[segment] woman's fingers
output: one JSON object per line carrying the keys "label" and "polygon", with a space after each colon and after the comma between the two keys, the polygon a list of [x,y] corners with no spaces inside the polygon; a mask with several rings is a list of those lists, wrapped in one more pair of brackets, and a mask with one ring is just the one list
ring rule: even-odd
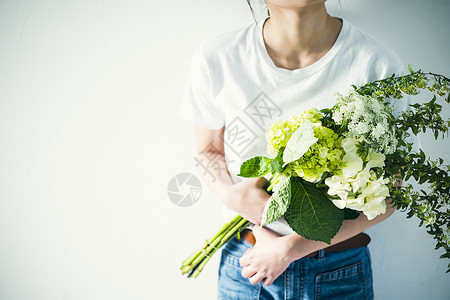
{"label": "woman's fingers", "polygon": [[261,282],[265,285],[269,285],[273,283],[274,280],[284,272],[289,265],[291,261],[287,255],[285,243],[287,243],[285,239],[280,238],[280,236],[272,231],[263,227],[254,226],[252,229],[256,239],[256,243],[254,247],[250,248],[240,259],[240,264],[243,268],[242,275],[245,278],[249,278],[250,283],[254,284]]}
{"label": "woman's fingers", "polygon": [[243,267],[245,267],[249,265],[250,263],[249,259],[249,255],[251,251],[254,248],[249,248],[242,256],[239,261],[240,265]]}
{"label": "woman's fingers", "polygon": [[256,284],[263,280],[264,278],[265,280],[266,274],[262,272],[258,272],[256,273],[252,276],[249,279],[250,283],[252,284]]}
{"label": "woman's fingers", "polygon": [[262,280],[263,285],[268,286],[272,284],[274,280],[274,278],[272,277],[267,277]]}
{"label": "woman's fingers", "polygon": [[257,273],[255,269],[251,266],[247,266],[249,267],[243,267],[242,271],[241,272],[242,277],[245,278],[250,278],[256,274]]}

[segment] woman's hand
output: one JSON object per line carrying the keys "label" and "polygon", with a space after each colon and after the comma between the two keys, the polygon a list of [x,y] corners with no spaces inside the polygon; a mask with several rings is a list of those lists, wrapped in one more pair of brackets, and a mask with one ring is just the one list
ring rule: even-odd
{"label": "woman's hand", "polygon": [[266,191],[269,182],[263,177],[259,178],[248,178],[236,184],[229,186],[229,190],[221,194],[222,202],[224,203],[231,209],[235,211],[243,217],[254,224],[259,225],[261,222],[265,205],[270,196]]}
{"label": "woman's hand", "polygon": [[255,284],[261,281],[264,285],[268,286],[286,270],[290,263],[294,260],[289,253],[289,245],[288,240],[265,228],[259,228],[258,226],[254,226],[253,233],[256,239],[256,243],[254,247],[250,248],[240,259],[240,263],[243,268],[242,271],[242,276],[245,278],[249,278],[250,283]]}

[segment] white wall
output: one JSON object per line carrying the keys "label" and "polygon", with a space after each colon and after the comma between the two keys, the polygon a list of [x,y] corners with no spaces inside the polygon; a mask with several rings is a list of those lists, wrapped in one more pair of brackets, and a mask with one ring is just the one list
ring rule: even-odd
{"label": "white wall", "polygon": [[[253,22],[244,0],[220,1],[76,0],[0,0],[0,300],[103,299],[215,299],[218,254],[196,280],[186,280],[177,272],[180,261],[222,224],[220,204],[206,188],[199,202],[190,208],[180,208],[169,202],[166,184],[179,172],[194,172],[192,132],[176,115],[193,50],[202,40]],[[387,43],[415,68],[421,68],[450,76],[448,17],[450,10],[448,0],[423,1],[413,0],[384,1],[341,0],[340,9],[330,2],[333,11]],[[447,261],[438,259],[440,253],[433,251],[434,243],[415,220],[406,220],[400,212],[371,230],[376,292],[378,299],[444,299],[450,292],[446,270]],[[448,139],[435,143],[426,135],[424,145],[429,153],[450,160]]]}

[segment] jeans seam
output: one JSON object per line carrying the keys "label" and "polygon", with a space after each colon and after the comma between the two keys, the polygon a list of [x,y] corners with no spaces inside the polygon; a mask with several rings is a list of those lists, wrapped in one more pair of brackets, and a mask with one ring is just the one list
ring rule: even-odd
{"label": "jeans seam", "polygon": [[358,262],[348,266],[342,267],[336,270],[327,272],[320,274],[316,275],[315,282],[315,286],[314,290],[315,290],[314,296],[315,300],[320,298],[321,290],[321,284],[324,282],[320,282],[320,280],[323,276],[323,275],[332,273],[345,269],[354,268],[357,270],[349,274],[344,275],[346,276],[341,276],[331,279],[325,281],[327,282],[331,282],[335,281],[340,280],[347,277],[357,275],[360,280],[361,282],[362,280],[362,292],[364,296],[364,299],[367,299],[366,290],[366,284],[364,268],[364,262],[365,261],[362,260],[358,261]]}
{"label": "jeans seam", "polygon": [[321,284],[318,284],[318,276],[316,276],[315,281],[315,291],[314,296],[315,300],[318,299],[319,299],[321,290]]}
{"label": "jeans seam", "polygon": [[[362,262],[362,277],[363,291],[364,299],[367,299],[366,286],[366,278],[365,273],[364,262]],[[367,253],[367,250],[366,251]]]}
{"label": "jeans seam", "polygon": [[[355,268],[356,270],[349,274],[344,275],[346,276],[341,276],[337,278],[326,280],[329,281],[334,281],[342,279],[344,277],[352,276],[356,274],[360,273],[364,271],[362,266],[363,264],[363,260],[361,260],[351,265],[342,267],[336,270],[323,273],[317,275],[316,278],[319,279],[325,275],[326,274],[334,273],[340,270],[346,269]],[[358,270],[358,265],[361,265],[361,270]]]}
{"label": "jeans seam", "polygon": [[260,299],[261,283],[257,283],[259,284],[255,284],[254,287],[254,298],[255,300],[259,300]]}
{"label": "jeans seam", "polygon": [[238,270],[242,270],[242,267],[240,267],[235,264],[230,262],[230,260],[233,260],[239,264],[239,258],[231,254],[227,251],[223,249],[222,251],[224,256],[223,259],[224,263]]}
{"label": "jeans seam", "polygon": [[306,267],[300,266],[299,269],[299,285],[300,283],[299,290],[299,299],[302,299],[305,291],[304,290],[304,271]]}
{"label": "jeans seam", "polygon": [[[366,247],[367,266],[364,270],[369,270],[369,274],[365,274],[364,279],[368,278],[370,283],[371,283],[371,295],[370,299],[374,300],[373,283],[373,277],[372,266],[371,255],[368,247]],[[367,295],[367,291],[368,290],[365,290],[366,298],[368,298]],[[367,283],[365,279],[365,284],[367,285]],[[368,288],[366,286],[366,289]],[[368,275],[370,276],[367,276]]]}

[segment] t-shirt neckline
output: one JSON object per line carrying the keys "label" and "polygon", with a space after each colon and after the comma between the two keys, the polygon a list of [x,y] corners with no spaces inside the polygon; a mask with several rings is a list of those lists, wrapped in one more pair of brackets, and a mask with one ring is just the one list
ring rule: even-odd
{"label": "t-shirt neckline", "polygon": [[284,76],[297,76],[301,77],[310,75],[318,71],[327,65],[336,55],[339,50],[343,44],[349,29],[348,23],[341,19],[342,23],[342,26],[338,36],[335,42],[331,48],[324,56],[314,63],[304,68],[297,69],[291,70],[283,68],[277,67],[274,63],[269,55],[265,46],[263,34],[263,26],[266,21],[269,17],[257,22],[256,39],[256,44],[257,49],[261,56],[266,66],[274,72]]}

